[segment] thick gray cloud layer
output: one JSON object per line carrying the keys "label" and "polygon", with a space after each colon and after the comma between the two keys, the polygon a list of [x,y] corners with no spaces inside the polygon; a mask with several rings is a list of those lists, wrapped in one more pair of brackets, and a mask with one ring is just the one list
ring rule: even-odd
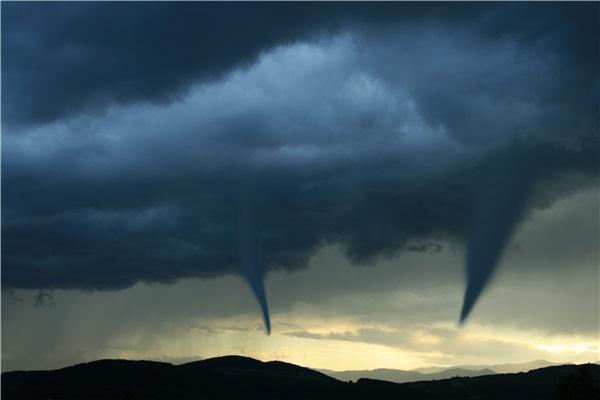
{"label": "thick gray cloud layer", "polygon": [[42,123],[82,112],[94,112],[113,103],[129,103],[139,101],[167,103],[186,91],[193,81],[216,79],[235,66],[250,64],[260,52],[275,45],[303,39],[312,35],[335,32],[348,25],[360,26],[371,23],[394,23],[426,18],[449,18],[464,22],[476,10],[441,7],[432,8],[416,4],[402,6],[358,4],[345,5],[325,4],[203,4],[183,3],[175,4],[157,3],[141,5],[121,3],[107,5],[97,4],[3,4],[3,45],[6,103],[3,123]]}
{"label": "thick gray cloud layer", "polygon": [[[466,300],[472,304],[486,284],[513,228],[530,207],[542,207],[596,180],[598,169],[598,5],[508,5],[435,8],[409,5],[360,6],[278,5],[272,8],[255,5],[3,5],[2,274],[4,287],[107,289],[128,287],[139,281],[169,281],[192,276],[207,277],[239,271],[238,240],[243,211],[251,204],[268,268],[299,268],[323,244],[340,243],[354,261],[363,262],[402,251],[435,249],[438,239],[464,241],[474,232],[493,230],[474,250],[482,249],[471,285]],[[486,211],[482,204],[496,202],[505,208]]]}

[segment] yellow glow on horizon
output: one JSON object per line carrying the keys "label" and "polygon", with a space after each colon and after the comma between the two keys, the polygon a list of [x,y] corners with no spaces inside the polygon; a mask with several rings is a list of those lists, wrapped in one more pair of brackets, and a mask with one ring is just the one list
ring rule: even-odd
{"label": "yellow glow on horizon", "polygon": [[537,349],[543,351],[553,353],[573,353],[594,352],[600,355],[600,344],[598,338],[594,338],[579,334],[574,334],[570,335],[560,334],[549,335],[549,334],[533,330],[521,330],[513,328],[505,328],[500,330],[496,327],[484,326],[480,325],[466,331],[467,338],[474,341],[489,340],[502,341],[508,343],[512,343]]}
{"label": "yellow glow on horizon", "polygon": [[[597,362],[599,348],[592,338],[578,335],[552,335],[516,329],[501,329],[497,327],[472,324],[462,329],[450,322],[415,327],[402,333],[381,325],[377,331],[392,337],[398,336],[398,345],[369,342],[360,335],[364,330],[378,328],[347,319],[334,319],[327,321],[313,317],[301,319],[294,315],[294,325],[285,322],[291,314],[276,314],[273,318],[275,330],[267,337],[255,317],[242,316],[203,321],[204,325],[212,328],[194,327],[188,328],[184,333],[179,329],[173,329],[177,334],[162,333],[149,342],[147,333],[116,338],[101,357],[112,358],[182,360],[206,358],[235,354],[256,358],[263,361],[280,360],[308,367],[336,370],[389,368],[405,370],[429,366],[446,366],[466,364],[492,364],[524,362],[542,358],[552,362]],[[521,352],[518,359],[503,358],[502,349],[493,350],[498,345],[516,348],[515,352]],[[472,349],[475,353],[479,347],[491,353],[474,356],[467,353],[461,356],[455,353]],[[445,329],[446,335],[441,334],[439,329]],[[240,326],[249,327],[245,331]]]}
{"label": "yellow glow on horizon", "polygon": [[540,345],[534,346],[538,349],[546,352],[553,353],[568,353],[566,352],[579,353],[590,352],[598,349],[588,344],[547,344],[545,345]]}

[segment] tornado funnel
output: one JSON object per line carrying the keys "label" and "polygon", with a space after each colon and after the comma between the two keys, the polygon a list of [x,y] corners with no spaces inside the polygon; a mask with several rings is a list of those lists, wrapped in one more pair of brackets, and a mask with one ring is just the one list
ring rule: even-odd
{"label": "tornado funnel", "polygon": [[526,158],[526,154],[518,154],[498,159],[491,165],[481,185],[479,195],[475,205],[466,259],[466,265],[467,285],[460,317],[460,324],[465,322],[480,296],[487,286],[510,239],[522,216],[527,198],[534,181],[535,171],[535,164]]}
{"label": "tornado funnel", "polygon": [[260,306],[263,318],[266,334],[269,335],[271,330],[269,311],[263,282],[264,270],[264,263],[262,257],[260,231],[257,226],[255,209],[249,204],[245,204],[242,208],[239,227],[239,260],[242,273],[248,283]]}

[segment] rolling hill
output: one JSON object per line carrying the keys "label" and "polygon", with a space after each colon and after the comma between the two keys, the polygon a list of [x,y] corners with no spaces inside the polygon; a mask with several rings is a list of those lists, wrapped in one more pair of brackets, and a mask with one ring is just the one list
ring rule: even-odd
{"label": "rolling hill", "polygon": [[484,399],[515,399],[597,400],[600,396],[600,366],[595,364],[555,366],[533,370],[525,373],[503,374],[414,382],[401,384],[372,379],[359,379],[354,383],[340,381],[318,371],[279,361],[263,362],[242,356],[225,356],[177,365],[162,362],[115,360],[101,360],[50,371],[15,371],[2,373],[1,392],[3,400],[40,399],[91,399],[237,399],[241,398],[278,399],[365,399],[393,397],[399,399],[423,400]]}

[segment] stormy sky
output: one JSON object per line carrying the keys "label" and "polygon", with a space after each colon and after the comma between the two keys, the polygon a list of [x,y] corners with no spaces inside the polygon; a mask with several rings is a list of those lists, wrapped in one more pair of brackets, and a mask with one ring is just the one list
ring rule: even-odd
{"label": "stormy sky", "polygon": [[599,4],[531,3],[441,4],[433,3],[2,3],[2,369],[50,368],[102,357],[153,358],[173,361],[235,353],[334,369],[421,366],[530,361],[537,358],[575,362],[598,361],[599,297],[599,39]]}

